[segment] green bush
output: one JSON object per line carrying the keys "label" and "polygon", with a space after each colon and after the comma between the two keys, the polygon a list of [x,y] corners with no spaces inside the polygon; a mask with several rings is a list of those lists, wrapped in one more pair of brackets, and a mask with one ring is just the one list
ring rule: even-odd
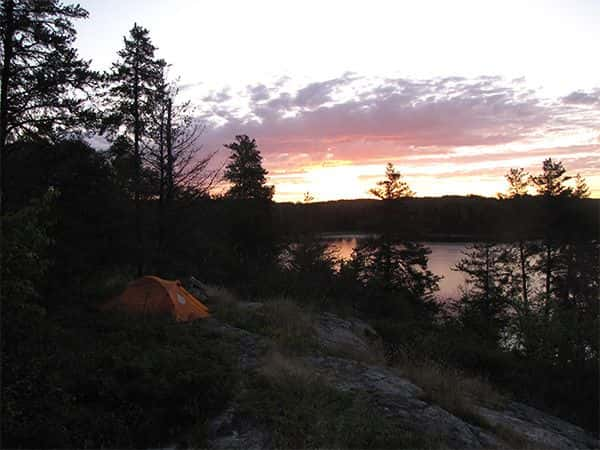
{"label": "green bush", "polygon": [[52,212],[55,207],[56,192],[50,190],[45,194],[17,212],[8,213],[2,216],[1,254],[2,258],[1,272],[2,282],[0,286],[3,302],[21,303],[25,301],[40,300],[41,292],[46,286],[46,276],[51,263],[49,249],[52,243],[51,232],[52,222],[51,218]]}
{"label": "green bush", "polygon": [[[203,442],[187,442],[188,431],[201,425],[223,408],[231,394],[236,377],[229,355],[234,354],[234,349],[226,348],[219,338],[205,331],[201,323],[178,324],[162,320],[144,320],[81,310],[67,309],[50,317],[3,310],[3,343],[2,428],[3,444],[8,447],[45,448],[56,447],[144,447],[185,443],[199,445]],[[203,439],[196,434],[195,439]]]}
{"label": "green bush", "polygon": [[455,368],[468,375],[475,375],[489,381],[501,392],[550,413],[577,424],[591,431],[596,431],[598,427],[599,406],[597,401],[599,393],[597,363],[575,364],[560,366],[549,361],[523,356],[480,339],[477,333],[470,329],[461,326],[457,321],[450,319],[443,322],[435,323],[406,320],[379,320],[374,322],[375,328],[382,337],[386,348],[386,357],[389,363],[403,365],[409,364],[418,366],[422,362],[432,361],[450,369]]}

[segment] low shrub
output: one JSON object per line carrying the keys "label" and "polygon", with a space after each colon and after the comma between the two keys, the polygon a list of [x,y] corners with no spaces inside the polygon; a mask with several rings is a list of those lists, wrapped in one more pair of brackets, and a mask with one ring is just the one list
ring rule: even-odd
{"label": "low shrub", "polygon": [[[477,374],[477,378],[485,380],[485,384],[493,386],[495,390],[576,424],[592,432],[597,432],[599,411],[598,396],[598,363],[574,364],[562,366],[549,361],[523,356],[480,340],[478,336],[451,319],[436,323],[427,323],[416,321],[379,319],[372,324],[383,338],[386,350],[386,358],[389,364],[401,367],[409,365],[422,365],[424,361],[432,361],[442,368],[455,369],[464,374]],[[479,398],[484,398],[486,394],[481,393]]]}
{"label": "low shrub", "polygon": [[[232,393],[236,377],[230,357],[235,351],[204,330],[201,322],[182,324],[156,319],[142,319],[69,308],[51,315],[20,314],[15,311],[3,310],[2,409],[2,434],[4,447],[47,448],[154,447],[188,442],[187,432],[220,411]],[[202,445],[203,436],[196,434],[194,444]]]}
{"label": "low shrub", "polygon": [[452,353],[442,352],[447,344],[442,338],[444,331],[433,324],[414,321],[403,322],[399,321],[380,320],[374,324],[383,337],[387,348],[387,362],[402,374],[424,390],[424,399],[437,405],[473,424],[487,429],[491,426],[477,413],[477,405],[481,404],[491,407],[501,407],[506,401],[506,397],[481,375],[476,376],[471,373],[483,373],[463,369],[464,366],[451,359]]}

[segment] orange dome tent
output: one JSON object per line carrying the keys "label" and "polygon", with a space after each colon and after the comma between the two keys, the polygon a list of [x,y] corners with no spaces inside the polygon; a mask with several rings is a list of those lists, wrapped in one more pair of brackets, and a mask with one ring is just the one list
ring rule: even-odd
{"label": "orange dome tent", "polygon": [[115,299],[103,306],[107,309],[116,309],[130,313],[158,315],[171,315],[178,321],[187,321],[209,317],[208,308],[184,288],[179,281],[173,281],[165,280],[155,276],[145,276],[130,283],[124,291]]}

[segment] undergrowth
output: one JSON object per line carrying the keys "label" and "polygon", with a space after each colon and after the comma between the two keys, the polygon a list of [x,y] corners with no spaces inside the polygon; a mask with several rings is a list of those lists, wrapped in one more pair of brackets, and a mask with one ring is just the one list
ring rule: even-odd
{"label": "undergrowth", "polygon": [[31,313],[16,307],[4,305],[2,320],[3,355],[2,362],[2,440],[5,447],[48,448],[154,447],[174,444],[203,445],[207,435],[200,432],[189,438],[187,432],[218,413],[232,395],[237,376],[232,359],[235,349],[204,329],[201,322],[181,324],[166,320],[123,316],[69,307],[52,315]]}
{"label": "undergrowth", "polygon": [[407,430],[393,419],[385,417],[375,410],[367,395],[340,391],[328,385],[297,361],[276,354],[269,357],[255,376],[248,380],[248,388],[241,404],[242,413],[254,419],[272,432],[274,448],[370,448],[393,449],[442,449],[440,438]]}

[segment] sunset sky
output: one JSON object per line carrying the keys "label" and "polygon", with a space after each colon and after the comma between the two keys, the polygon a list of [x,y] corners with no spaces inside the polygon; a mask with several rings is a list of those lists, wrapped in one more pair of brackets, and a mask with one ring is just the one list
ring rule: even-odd
{"label": "sunset sky", "polygon": [[236,134],[248,134],[257,140],[278,201],[299,201],[308,190],[316,200],[369,197],[367,191],[383,175],[385,162],[394,162],[419,197],[449,194],[474,194],[492,196],[506,188],[503,175],[510,167],[523,167],[536,174],[546,156],[562,160],[569,172],[585,175],[594,197],[600,197],[600,0],[536,1],[463,1],[286,1],[84,0],[79,3],[90,12],[90,19],[77,23],[79,53],[98,69],[108,69],[122,46],[122,39],[135,22],[149,29],[157,54],[171,63],[173,77],[180,77],[181,100],[189,99],[196,105],[198,118],[207,128],[200,140],[206,150],[218,150],[221,161],[229,155],[222,145],[232,141]]}

